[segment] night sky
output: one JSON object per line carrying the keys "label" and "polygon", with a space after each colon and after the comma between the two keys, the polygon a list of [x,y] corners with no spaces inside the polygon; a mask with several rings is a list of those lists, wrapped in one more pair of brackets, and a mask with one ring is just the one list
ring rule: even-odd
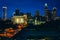
{"label": "night sky", "polygon": [[41,15],[44,15],[44,4],[47,3],[48,5],[48,7],[51,11],[53,7],[56,7],[57,9],[57,15],[60,16],[60,0],[0,0],[0,17],[2,17],[2,6],[7,6],[7,16],[9,19],[12,15],[12,14],[15,10],[17,8],[22,12],[26,13],[27,12],[31,12],[32,15],[34,15],[36,10],[39,10]]}

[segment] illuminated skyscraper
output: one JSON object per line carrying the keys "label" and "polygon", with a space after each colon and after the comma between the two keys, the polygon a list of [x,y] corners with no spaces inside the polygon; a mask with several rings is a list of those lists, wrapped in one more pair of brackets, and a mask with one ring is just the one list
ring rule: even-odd
{"label": "illuminated skyscraper", "polygon": [[48,6],[46,2],[45,4],[44,10],[45,12],[45,18],[47,16],[48,12]]}
{"label": "illuminated skyscraper", "polygon": [[53,18],[57,17],[56,16],[56,7],[54,7],[53,10],[52,15],[53,13]]}
{"label": "illuminated skyscraper", "polygon": [[6,18],[7,12],[7,7],[5,6],[3,6],[3,19],[6,20],[7,16]]}
{"label": "illuminated skyscraper", "polygon": [[46,17],[46,21],[48,21],[50,16],[50,12],[49,12],[47,3],[45,3],[45,5],[44,9],[45,15],[44,16]]}

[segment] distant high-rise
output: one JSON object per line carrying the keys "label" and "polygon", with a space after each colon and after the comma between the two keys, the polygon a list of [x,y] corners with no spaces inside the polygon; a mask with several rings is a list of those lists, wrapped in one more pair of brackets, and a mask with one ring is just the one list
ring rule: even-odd
{"label": "distant high-rise", "polygon": [[7,17],[6,18],[7,12],[7,7],[5,6],[3,6],[3,17],[4,21]]}
{"label": "distant high-rise", "polygon": [[46,2],[44,8],[45,15],[43,16],[47,17],[48,11],[48,6]]}
{"label": "distant high-rise", "polygon": [[53,13],[52,11],[53,17],[54,19],[56,16],[56,7],[53,7]]}
{"label": "distant high-rise", "polygon": [[46,21],[48,21],[49,16],[48,7],[47,3],[45,3],[44,8],[44,14],[45,12],[44,16],[46,17]]}
{"label": "distant high-rise", "polygon": [[14,15],[19,16],[25,15],[24,14],[22,11],[21,13],[19,9],[16,9]]}
{"label": "distant high-rise", "polygon": [[15,15],[19,15],[20,13],[18,8],[17,10],[16,8],[14,16]]}

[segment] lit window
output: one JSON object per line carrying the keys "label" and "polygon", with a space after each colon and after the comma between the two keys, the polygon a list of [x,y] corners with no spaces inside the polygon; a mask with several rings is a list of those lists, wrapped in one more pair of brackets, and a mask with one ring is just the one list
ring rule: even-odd
{"label": "lit window", "polygon": [[16,22],[19,23],[19,19],[17,17]]}
{"label": "lit window", "polygon": [[22,17],[20,20],[20,23],[24,23],[24,19]]}

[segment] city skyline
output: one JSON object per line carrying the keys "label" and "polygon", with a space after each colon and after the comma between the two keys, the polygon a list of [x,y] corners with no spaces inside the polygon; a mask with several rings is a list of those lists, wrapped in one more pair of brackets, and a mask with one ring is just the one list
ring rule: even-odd
{"label": "city skyline", "polygon": [[[23,0],[12,0],[12,3],[11,0],[1,0],[0,3],[1,3],[0,6],[0,14],[3,14],[2,13],[2,6],[7,6],[7,16],[8,18],[12,16],[12,14],[15,10],[17,8],[22,12],[26,13],[27,12],[31,12],[32,15],[34,15],[36,10],[39,10],[41,15],[44,15],[44,4],[47,3],[48,5],[48,9],[51,9],[52,11],[53,7],[57,7],[57,15],[60,16],[59,14],[60,12],[59,13],[60,8],[59,10],[59,4],[58,6],[59,1],[53,0],[48,0],[50,1],[46,0],[47,1],[43,0],[34,0],[36,1],[32,0],[25,0],[27,1]],[[13,4],[13,2],[14,2],[14,3]],[[0,16],[1,18],[1,15]]]}
{"label": "city skyline", "polygon": [[0,0],[0,40],[6,40],[4,39],[9,40],[60,40],[60,8],[59,3],[60,5],[60,0]]}

